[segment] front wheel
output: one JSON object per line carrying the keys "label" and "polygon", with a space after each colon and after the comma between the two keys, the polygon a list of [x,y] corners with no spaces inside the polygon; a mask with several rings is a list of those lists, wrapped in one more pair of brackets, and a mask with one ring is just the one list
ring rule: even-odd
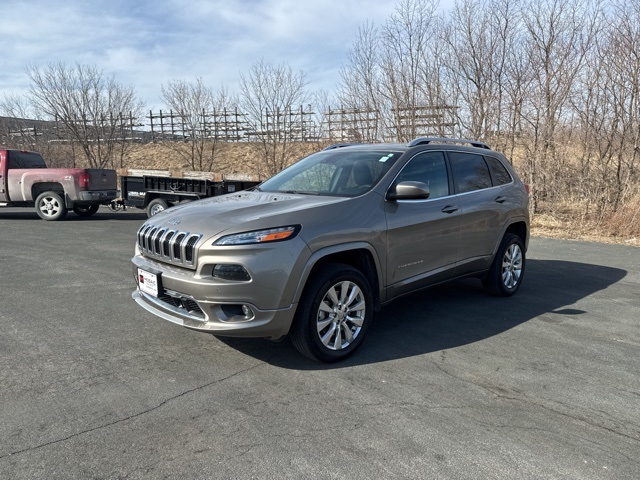
{"label": "front wheel", "polygon": [[483,284],[489,293],[498,296],[511,296],[517,291],[521,284],[525,270],[526,262],[523,240],[518,236],[508,232],[504,237],[497,252],[490,269],[486,276],[483,280]]}
{"label": "front wheel", "polygon": [[78,215],[82,217],[88,217],[95,214],[99,209],[99,205],[76,205],[74,206],[73,207],[73,212]]}
{"label": "front wheel", "polygon": [[358,270],[348,265],[340,264],[329,264],[312,277],[300,301],[291,333],[292,344],[304,355],[315,360],[325,362],[334,362],[345,358],[353,353],[360,345],[373,319],[373,298],[371,286],[365,276]]}
{"label": "front wheel", "polygon": [[60,220],[65,217],[68,211],[62,195],[53,191],[48,191],[40,194],[36,199],[35,205],[36,207],[36,211],[40,218],[51,221]]}

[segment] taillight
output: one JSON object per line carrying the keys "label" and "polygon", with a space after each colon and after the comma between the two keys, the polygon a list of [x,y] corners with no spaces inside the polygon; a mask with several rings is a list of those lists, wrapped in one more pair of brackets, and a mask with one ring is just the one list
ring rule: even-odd
{"label": "taillight", "polygon": [[90,183],[90,178],[89,174],[85,172],[85,173],[80,174],[79,180],[79,184],[80,188],[88,188]]}
{"label": "taillight", "polygon": [[528,195],[529,193],[530,195],[530,188],[528,184],[524,184],[525,189]]}

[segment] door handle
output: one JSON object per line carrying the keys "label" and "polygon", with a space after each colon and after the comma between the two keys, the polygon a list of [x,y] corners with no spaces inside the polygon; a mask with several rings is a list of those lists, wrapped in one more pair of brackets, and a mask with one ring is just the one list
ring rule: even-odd
{"label": "door handle", "polygon": [[507,197],[503,196],[498,196],[495,200],[495,202],[502,204],[503,203],[507,200]]}
{"label": "door handle", "polygon": [[443,208],[442,211],[444,213],[450,214],[456,212],[458,209],[458,207],[454,205],[448,205]]}

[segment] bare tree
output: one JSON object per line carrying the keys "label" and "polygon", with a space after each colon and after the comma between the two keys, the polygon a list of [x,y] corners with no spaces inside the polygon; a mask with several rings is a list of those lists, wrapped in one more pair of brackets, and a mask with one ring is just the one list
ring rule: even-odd
{"label": "bare tree", "polygon": [[[225,108],[234,106],[226,90],[222,88],[216,93],[209,87],[204,85],[201,77],[193,83],[182,80],[174,80],[161,87],[162,98],[173,114],[179,117],[184,142],[169,142],[176,154],[189,164],[190,168],[195,171],[211,171],[217,154],[220,139],[215,128],[212,129],[210,119],[217,118],[217,113]],[[183,148],[186,143],[188,148]]]}
{"label": "bare tree", "polygon": [[41,112],[45,118],[59,122],[66,129],[66,134],[82,150],[89,166],[99,168],[121,164],[131,144],[127,139],[131,132],[133,123],[141,116],[143,105],[136,97],[133,88],[123,86],[117,83],[113,77],[107,78],[95,67],[78,64],[72,66],[59,62],[52,63],[45,67],[31,66],[27,67],[27,72],[32,83],[29,92],[29,99],[34,110]]}
{"label": "bare tree", "polygon": [[329,129],[328,134],[334,141],[335,130],[338,134],[336,140],[352,140],[360,142],[370,142],[382,140],[383,134],[380,116],[385,107],[381,91],[382,74],[380,66],[380,38],[378,29],[373,23],[367,22],[360,26],[355,40],[348,52],[348,63],[340,71],[341,81],[338,92],[338,108],[326,108]]}
{"label": "bare tree", "polygon": [[[438,39],[441,18],[436,15],[437,5],[436,0],[402,0],[397,3],[394,13],[380,29],[371,23],[362,25],[348,55],[348,63],[342,70],[338,96],[345,114],[352,114],[354,118],[346,120],[355,125],[354,134],[356,140],[372,141],[376,140],[407,141],[421,134],[435,134],[444,135],[445,128],[452,128],[451,120],[446,119],[453,110],[447,103],[441,71],[442,51]],[[360,114],[359,123],[356,114]]]}
{"label": "bare tree", "polygon": [[391,126],[398,141],[409,141],[423,131],[425,116],[434,114],[423,110],[433,104],[432,99],[427,96],[424,80],[425,65],[429,65],[428,56],[429,43],[433,41],[434,33],[432,28],[438,4],[437,0],[400,0],[396,5],[395,12],[381,30],[381,67],[385,80],[380,83],[381,93],[390,106]]}
{"label": "bare tree", "polygon": [[525,144],[529,179],[533,187],[533,209],[537,212],[540,200],[553,198],[561,192],[556,183],[565,168],[566,156],[558,149],[565,146],[567,138],[562,138],[562,128],[569,123],[571,99],[575,94],[578,76],[582,73],[586,58],[599,27],[597,5],[588,0],[530,0],[525,7],[529,12],[523,20],[527,36],[526,55],[528,59],[532,81],[523,109],[526,132],[531,140]]}
{"label": "bare tree", "polygon": [[585,202],[587,215],[592,209],[601,216],[618,209],[631,195],[636,194],[640,173],[640,76],[640,5],[635,3],[619,2],[612,6],[606,27],[598,37],[596,48],[587,61],[587,73],[580,78],[580,95],[575,99],[574,106],[580,125],[578,144],[580,148],[580,168],[577,173],[580,197]]}
{"label": "bare tree", "polygon": [[250,136],[258,147],[262,164],[267,174],[272,175],[283,169],[292,159],[292,143],[296,138],[297,122],[301,121],[297,113],[309,99],[306,76],[302,71],[295,73],[287,64],[273,65],[261,60],[253,64],[247,75],[240,74],[240,103],[242,110],[246,113]]}
{"label": "bare tree", "polygon": [[484,139],[493,143],[503,137],[508,109],[505,88],[508,73],[507,64],[512,49],[519,18],[516,9],[519,0],[492,0],[488,2],[480,2],[476,0],[463,0],[455,5],[445,31],[444,43],[450,48],[445,63],[448,77],[453,79],[452,90],[458,104],[462,105],[457,117],[465,135],[473,138]]}
{"label": "bare tree", "polygon": [[35,114],[30,110],[30,106],[27,100],[24,96],[14,95],[5,95],[4,99],[0,103],[0,134],[0,144],[7,145],[13,148],[39,150],[38,141],[41,135],[34,126],[34,122],[28,120],[37,118]]}

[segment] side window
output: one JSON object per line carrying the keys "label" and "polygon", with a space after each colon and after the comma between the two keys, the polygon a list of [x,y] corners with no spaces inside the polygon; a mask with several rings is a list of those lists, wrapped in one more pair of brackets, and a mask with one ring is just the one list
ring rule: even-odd
{"label": "side window", "polygon": [[397,178],[395,184],[404,181],[418,181],[426,184],[429,188],[430,193],[429,198],[436,198],[449,195],[449,188],[447,171],[445,159],[443,152],[427,152],[414,156],[403,169]]}
{"label": "side window", "polygon": [[457,193],[463,193],[491,187],[492,185],[491,176],[488,167],[482,155],[471,154],[459,152],[450,152],[449,154],[454,180],[456,187]]}
{"label": "side window", "polygon": [[47,168],[43,158],[39,154],[27,152],[18,152],[8,151],[8,157],[7,168],[12,169],[42,168]]}
{"label": "side window", "polygon": [[493,157],[485,157],[485,159],[489,165],[490,168],[493,175],[495,185],[503,185],[511,182],[512,180],[511,176],[501,161]]}

